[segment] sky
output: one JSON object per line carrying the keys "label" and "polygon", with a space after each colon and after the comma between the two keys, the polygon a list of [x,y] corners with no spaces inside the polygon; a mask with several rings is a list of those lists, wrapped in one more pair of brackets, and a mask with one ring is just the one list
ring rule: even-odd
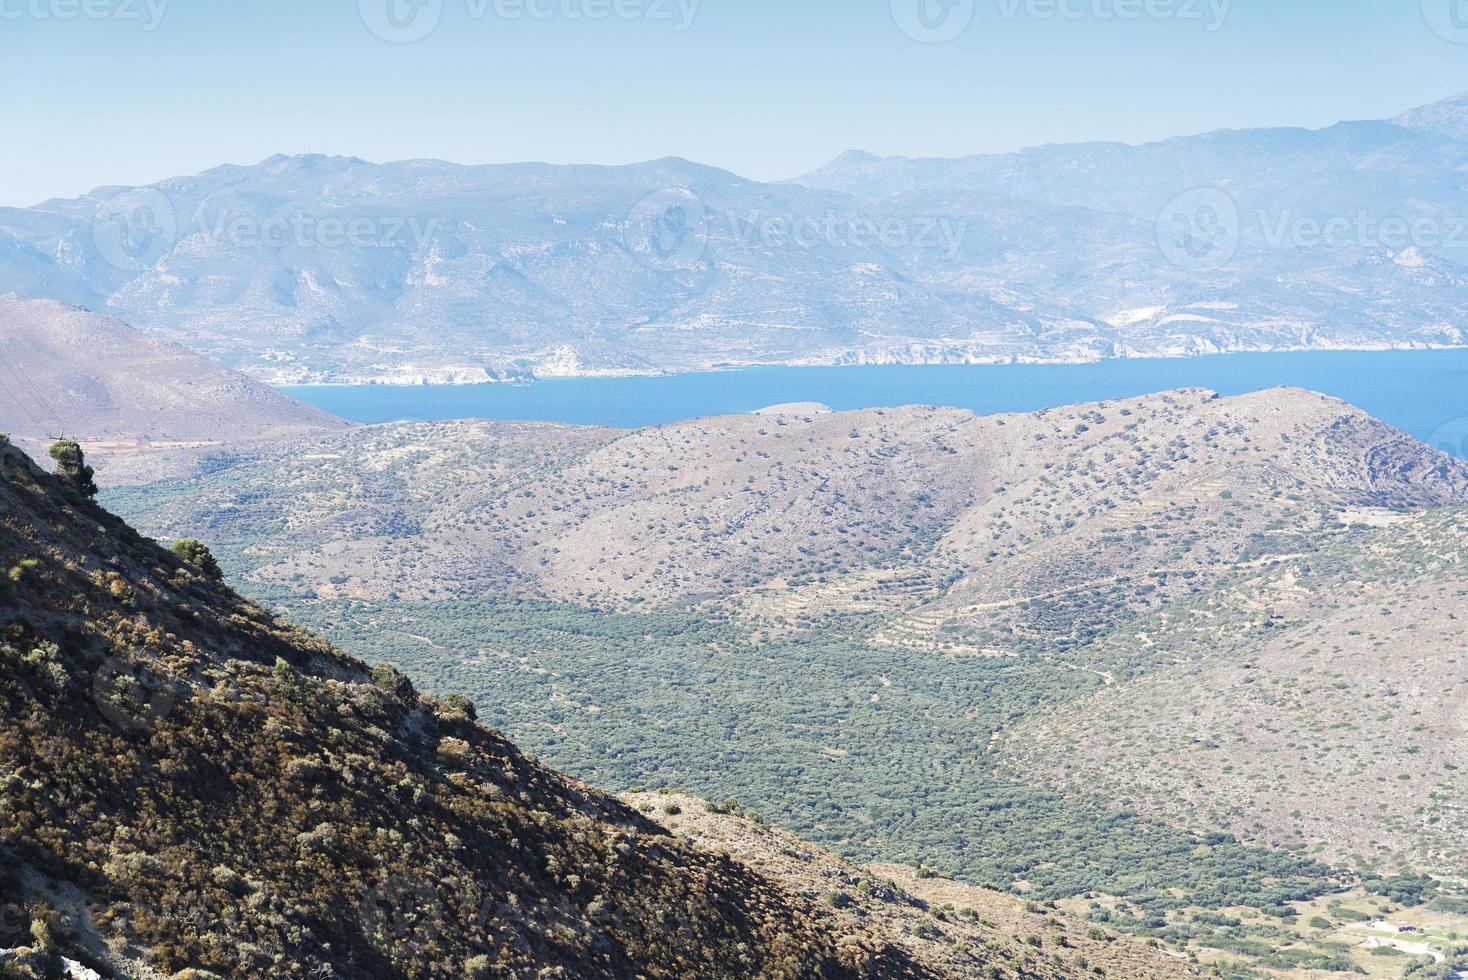
{"label": "sky", "polygon": [[1468,89],[1468,0],[0,0],[0,162],[0,205],[25,206],[111,184],[143,184],[225,163],[254,163],[276,153],[338,153],[374,160],[437,158],[461,162],[623,163],[677,155],[762,180],[796,177],[855,147],[883,155],[950,156],[1011,150],[1041,143],[1108,139],[1137,142],[1228,127],[1329,124],[1344,119],[1381,118]]}

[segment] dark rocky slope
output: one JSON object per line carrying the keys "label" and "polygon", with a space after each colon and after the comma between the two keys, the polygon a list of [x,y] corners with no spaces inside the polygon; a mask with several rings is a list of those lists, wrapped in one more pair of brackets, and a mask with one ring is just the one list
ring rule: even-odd
{"label": "dark rocky slope", "polygon": [[834,977],[931,975],[870,937],[838,933],[827,915],[736,861],[682,843],[630,808],[536,763],[472,720],[472,706],[423,697],[395,670],[368,667],[254,605],[133,531],[5,444],[0,452],[0,864],[5,902],[0,949],[44,941],[107,975],[142,977]]}

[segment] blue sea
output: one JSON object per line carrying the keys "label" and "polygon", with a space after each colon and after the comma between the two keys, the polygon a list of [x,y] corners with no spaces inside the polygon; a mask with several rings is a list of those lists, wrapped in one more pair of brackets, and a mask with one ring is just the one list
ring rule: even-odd
{"label": "blue sea", "polygon": [[785,402],[820,402],[837,410],[919,404],[960,407],[982,414],[1029,411],[1075,403],[1127,397],[1182,387],[1204,387],[1229,395],[1277,386],[1296,386],[1337,396],[1425,441],[1468,459],[1468,350],[1235,354],[1179,359],[1127,359],[1080,365],[894,366],[860,367],[767,367],[660,377],[551,379],[516,385],[424,386],[297,386],[285,390],[333,414],[362,423],[465,418],[544,420],[634,428],[712,415],[742,413]]}

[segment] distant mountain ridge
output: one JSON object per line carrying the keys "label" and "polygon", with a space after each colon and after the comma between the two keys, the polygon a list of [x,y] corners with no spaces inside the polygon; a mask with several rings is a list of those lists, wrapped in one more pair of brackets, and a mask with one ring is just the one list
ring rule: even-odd
{"label": "distant mountain ridge", "polygon": [[856,150],[793,182],[761,183],[673,157],[632,166],[460,165],[421,160],[377,165],[353,158],[275,156],[254,166],[225,166],[141,188],[101,188],[83,197],[0,211],[0,290],[114,311],[132,322],[271,381],[464,382],[540,376],[675,371],[730,365],[1080,360],[1241,350],[1461,345],[1468,313],[1468,210],[1461,207],[1468,167],[1464,96],[1382,120],[1322,128],[1223,131],[1135,146],[1096,142],[950,160],[883,159]]}
{"label": "distant mountain ridge", "polygon": [[1456,96],[1406,112],[1394,120],[1395,124],[1404,128],[1436,134],[1458,140],[1468,140],[1468,91]]}

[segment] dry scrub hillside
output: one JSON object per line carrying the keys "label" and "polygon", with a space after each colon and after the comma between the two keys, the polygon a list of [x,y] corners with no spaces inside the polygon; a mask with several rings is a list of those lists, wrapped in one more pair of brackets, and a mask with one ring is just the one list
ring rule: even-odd
{"label": "dry scrub hillside", "polygon": [[0,949],[35,945],[41,955],[23,957],[42,976],[58,951],[115,977],[453,977],[939,977],[867,930],[837,932],[824,912],[746,866],[677,841],[628,806],[546,769],[473,720],[473,705],[420,696],[406,677],[386,666],[372,670],[252,604],[124,525],[5,444],[0,448]]}
{"label": "dry scrub hillside", "polygon": [[1153,609],[1160,599],[1194,592],[1234,566],[1313,549],[1339,526],[1340,514],[1359,507],[1415,508],[1468,499],[1468,468],[1335,399],[1282,388],[1232,399],[1192,390],[1023,415],[980,418],[964,411],[918,407],[829,414],[719,417],[629,433],[543,424],[464,422],[373,427],[217,460],[203,482],[126,499],[127,510],[152,532],[198,534],[240,550],[251,580],[327,595],[418,598],[471,597],[488,587],[599,606],[725,598],[753,617],[797,622],[808,613],[862,607],[912,611],[883,636],[889,643],[971,652],[1018,639],[1075,640],[1080,624]]}
{"label": "dry scrub hillside", "polygon": [[1061,710],[1038,712],[1009,733],[1003,743],[1007,769],[1162,817],[1176,825],[1228,829],[1247,839],[1305,849],[1337,864],[1392,872],[1418,869],[1460,879],[1468,865],[1468,535],[1468,513],[1459,508],[1408,517],[1360,514],[1382,527],[1360,527],[1334,547],[1311,556],[1274,563],[1201,598],[1185,602],[1073,653],[1092,669],[1120,674],[1146,662],[1146,669]]}
{"label": "dry scrub hillside", "polygon": [[702,849],[727,854],[828,909],[843,930],[873,934],[906,951],[913,960],[938,972],[977,977],[990,975],[989,966],[998,962],[1034,980],[1086,975],[1155,980],[1201,976],[1181,955],[1170,955],[1133,939],[1059,912],[1053,905],[1026,901],[1007,894],[965,885],[926,870],[902,865],[856,866],[766,823],[732,803],[712,803],[673,792],[637,792],[625,799],[679,837]]}

